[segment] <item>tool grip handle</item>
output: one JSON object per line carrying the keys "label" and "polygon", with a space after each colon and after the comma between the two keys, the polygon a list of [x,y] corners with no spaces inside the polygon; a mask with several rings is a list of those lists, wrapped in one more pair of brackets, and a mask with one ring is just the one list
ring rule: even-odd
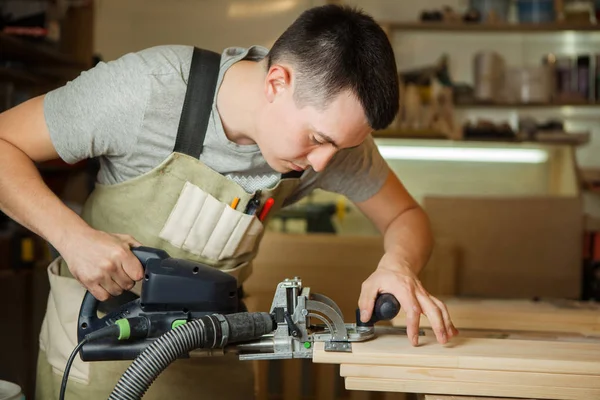
{"label": "tool grip handle", "polygon": [[165,259],[170,257],[166,251],[160,249],[149,247],[144,246],[135,247],[131,248],[132,253],[136,256],[142,265],[143,268],[146,269],[147,263],[152,259]]}
{"label": "tool grip handle", "polygon": [[[79,319],[88,325],[95,322],[98,318],[98,309],[100,302],[88,291],[86,291],[85,295],[80,308]],[[131,248],[132,253],[136,256],[142,265],[145,270],[150,259],[164,259],[169,258],[168,253],[163,250],[144,246]]]}
{"label": "tool grip handle", "polygon": [[389,293],[384,293],[377,296],[371,317],[369,321],[365,323],[360,320],[360,310],[356,309],[356,326],[373,326],[376,322],[394,319],[393,318],[399,313],[401,306],[395,296]]}

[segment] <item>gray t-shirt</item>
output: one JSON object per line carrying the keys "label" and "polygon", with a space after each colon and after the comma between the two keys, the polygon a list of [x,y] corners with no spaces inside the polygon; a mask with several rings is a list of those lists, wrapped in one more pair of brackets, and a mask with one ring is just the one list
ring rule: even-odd
{"label": "gray t-shirt", "polygon": [[[44,106],[45,117],[52,141],[60,157],[67,163],[74,163],[87,158],[98,157],[101,166],[97,179],[101,184],[115,184],[134,178],[155,168],[173,152],[194,48],[190,46],[171,45],[155,47],[125,55],[113,61],[100,63],[71,82],[46,94]],[[323,171],[318,173],[310,169],[303,174],[301,184],[289,201],[297,201],[315,188],[342,194],[354,201],[364,201],[376,193],[384,183],[388,172],[387,166],[370,136],[361,146],[338,152]],[[214,100],[200,160],[214,170],[241,184],[248,192],[274,186],[280,178],[280,174],[270,168],[257,145],[238,145],[226,137]],[[247,49],[230,47],[222,53],[217,92],[227,69],[241,59],[256,60],[263,59],[269,50],[255,45]]]}

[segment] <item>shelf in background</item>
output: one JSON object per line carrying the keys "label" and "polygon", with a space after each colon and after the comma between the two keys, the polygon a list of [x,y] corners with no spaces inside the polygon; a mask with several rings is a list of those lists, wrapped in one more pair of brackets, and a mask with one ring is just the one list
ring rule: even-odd
{"label": "shelf in background", "polygon": [[600,107],[600,103],[572,102],[557,102],[555,103],[455,103],[454,107],[458,109],[471,108],[498,108],[502,109],[523,108],[541,108],[564,107]]}
{"label": "shelf in background", "polygon": [[16,86],[30,88],[38,88],[43,91],[50,90],[63,84],[77,76],[77,73],[71,72],[75,70],[65,70],[62,74],[56,71],[39,70],[25,70],[18,68],[9,68],[0,66],[0,82],[7,82],[15,84]]}
{"label": "shelf in background", "polygon": [[63,66],[78,67],[79,63],[67,55],[63,54],[49,46],[42,43],[26,40],[0,32],[0,60],[12,60],[16,61],[40,63],[45,65],[52,64],[58,66]]}
{"label": "shelf in background", "polygon": [[582,185],[582,189],[586,191],[591,193],[600,194],[600,169],[596,168],[580,168],[579,173]]}
{"label": "shelf in background", "polygon": [[404,139],[430,139],[447,140],[448,138],[443,134],[437,131],[424,129],[420,130],[408,130],[388,129],[373,132],[373,138],[381,138]]}
{"label": "shelf in background", "polygon": [[18,85],[44,85],[48,83],[48,82],[36,75],[21,70],[9,68],[0,67],[0,82],[12,82]]}
{"label": "shelf in background", "polygon": [[407,142],[420,143],[427,146],[447,145],[451,146],[455,144],[461,145],[486,146],[515,146],[517,147],[530,146],[553,148],[564,146],[578,147],[587,143],[557,138],[558,139],[534,140],[523,140],[516,137],[513,139],[490,138],[454,139],[448,137],[441,133],[431,130],[408,130],[387,129],[383,130],[373,132],[373,139],[405,139]]}
{"label": "shelf in background", "polygon": [[29,269],[22,268],[20,269],[0,269],[0,278],[11,278],[13,277],[25,275],[30,276],[34,272],[33,270],[29,268]]}
{"label": "shelf in background", "polygon": [[468,32],[491,32],[524,33],[556,32],[575,31],[579,31],[600,32],[600,25],[594,24],[568,23],[546,23],[536,24],[532,23],[528,24],[506,23],[485,24],[479,23],[459,23],[437,22],[389,22],[381,21],[380,25],[389,30],[418,31],[445,31]]}

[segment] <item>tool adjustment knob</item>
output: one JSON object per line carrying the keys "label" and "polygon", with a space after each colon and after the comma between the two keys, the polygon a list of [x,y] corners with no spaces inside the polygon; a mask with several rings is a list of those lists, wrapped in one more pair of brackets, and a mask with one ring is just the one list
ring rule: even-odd
{"label": "tool adjustment knob", "polygon": [[393,294],[384,293],[386,294],[381,294],[377,297],[374,308],[374,314],[378,321],[385,320],[391,320],[397,315],[400,310],[400,305],[398,301]]}
{"label": "tool adjustment knob", "polygon": [[377,296],[371,318],[367,323],[360,321],[360,310],[356,309],[356,325],[365,327],[372,326],[377,322],[393,319],[398,313],[401,307],[400,304],[393,294],[385,293]]}

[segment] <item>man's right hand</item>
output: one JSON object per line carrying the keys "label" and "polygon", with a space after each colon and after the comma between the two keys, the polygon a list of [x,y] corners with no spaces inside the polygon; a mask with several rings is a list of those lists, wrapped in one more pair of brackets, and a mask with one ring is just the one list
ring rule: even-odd
{"label": "man's right hand", "polygon": [[130,248],[142,245],[129,235],[117,234],[111,234],[89,228],[90,230],[64,246],[60,251],[61,255],[67,263],[71,274],[88,289],[94,297],[100,301],[105,301],[111,296],[116,296],[134,287],[135,282],[143,279],[144,271],[139,259],[132,253]]}
{"label": "man's right hand", "polygon": [[58,196],[50,190],[41,177],[35,163],[59,158],[50,136],[44,114],[44,96],[38,96],[0,114],[0,197],[0,209],[20,224],[44,238],[56,248],[66,261],[73,276],[85,286],[98,300],[103,301],[133,287],[135,282],[143,278],[143,269],[141,264],[131,251],[129,247],[141,245],[135,239],[127,235],[110,234],[93,229],[74,212],[66,206]]}
{"label": "man's right hand", "polygon": [[50,190],[41,177],[35,163],[59,158],[46,124],[44,110],[44,96],[38,96],[0,114],[0,197],[0,209],[15,221],[44,238],[56,248],[68,264],[71,272],[98,300],[103,301],[133,287],[135,282],[143,278],[143,269],[141,264],[131,251],[129,247],[141,245],[133,238],[126,235],[114,235],[92,229],[85,221],[68,207]]}

